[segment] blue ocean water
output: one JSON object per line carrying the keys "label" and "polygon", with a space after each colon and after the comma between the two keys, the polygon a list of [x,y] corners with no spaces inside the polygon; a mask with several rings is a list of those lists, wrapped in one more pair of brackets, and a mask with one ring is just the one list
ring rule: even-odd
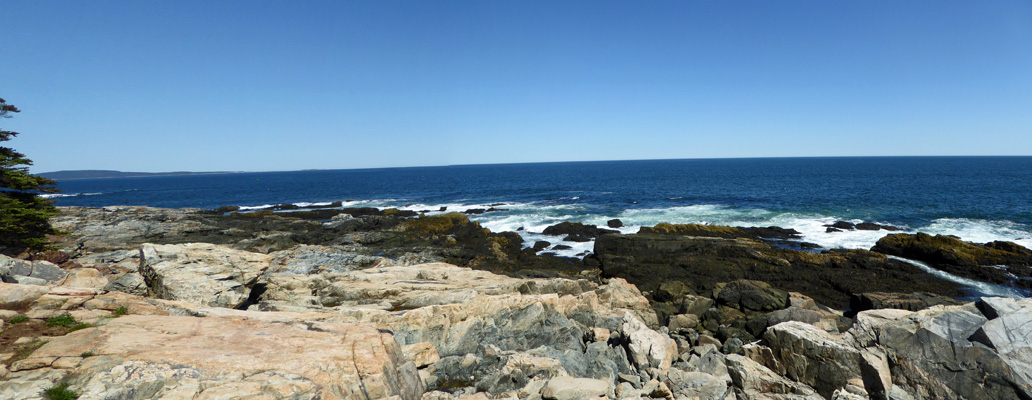
{"label": "blue ocean water", "polygon": [[[249,173],[132,178],[67,180],[58,184],[63,193],[54,198],[59,206],[133,205],[212,208],[231,205],[253,207],[286,203],[310,204],[343,201],[350,207],[390,207],[435,212],[444,206],[450,211],[495,207],[508,210],[470,216],[494,231],[518,230],[529,240],[552,239],[539,234],[546,226],[567,220],[604,226],[608,219],[621,218],[627,233],[662,222],[757,226],[775,225],[800,230],[805,240],[830,248],[869,248],[888,231],[826,232],[826,225],[838,220],[875,222],[903,227],[906,231],[956,235],[970,241],[1010,240],[1032,248],[1032,157],[858,157],[854,158],[796,158],[706,159],[551,163]],[[573,243],[568,256],[590,250],[591,243]]]}

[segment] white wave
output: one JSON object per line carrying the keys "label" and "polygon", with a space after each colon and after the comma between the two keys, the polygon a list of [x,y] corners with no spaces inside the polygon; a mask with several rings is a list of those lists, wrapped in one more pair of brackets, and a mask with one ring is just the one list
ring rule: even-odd
{"label": "white wave", "polygon": [[1028,248],[1032,248],[1032,233],[1015,222],[1003,220],[992,220],[957,218],[941,218],[935,220],[928,226],[920,230],[930,234],[953,235],[959,237],[963,240],[978,243],[986,243],[999,240],[1010,241],[1020,244]]}
{"label": "white wave", "polygon": [[936,269],[922,262],[894,256],[888,256],[889,258],[905,262],[916,266],[938,278],[957,283],[966,287],[977,296],[986,296],[1007,297],[1019,299],[1025,298],[1029,293],[1020,289],[1006,286],[988,283],[961,277]]}
{"label": "white wave", "polygon": [[238,210],[241,211],[248,211],[265,209],[270,208],[276,206],[273,204],[264,204],[266,205],[254,206],[240,206]]}
{"label": "white wave", "polygon": [[73,197],[86,196],[97,195],[101,195],[105,193],[94,192],[92,193],[70,193],[44,194],[40,194],[39,197],[44,198],[54,198]]}
{"label": "white wave", "polygon": [[333,204],[333,202],[300,202],[296,203],[292,203],[292,205],[299,207],[324,207],[329,206]]}

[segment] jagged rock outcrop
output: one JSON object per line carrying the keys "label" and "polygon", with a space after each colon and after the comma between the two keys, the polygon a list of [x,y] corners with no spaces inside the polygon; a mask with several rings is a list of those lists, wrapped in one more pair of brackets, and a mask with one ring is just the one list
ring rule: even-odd
{"label": "jagged rock outcrop", "polygon": [[200,305],[235,308],[243,305],[260,276],[269,268],[271,257],[263,254],[241,251],[204,243],[176,245],[159,245],[145,244],[141,246],[139,271],[148,286],[149,293],[158,298],[172,300],[180,300]]}
{"label": "jagged rock outcrop", "polygon": [[[838,250],[816,253],[773,247],[759,240],[733,235],[752,235],[740,232],[741,228],[698,226],[705,229],[709,236],[643,233],[632,235],[604,235],[595,240],[593,260],[598,263],[604,276],[625,278],[645,292],[655,292],[664,283],[679,281],[693,288],[694,292],[704,295],[713,290],[716,284],[743,279],[763,281],[778,289],[799,292],[811,297],[820,303],[837,308],[846,308],[850,294],[875,291],[894,292],[924,291],[951,297],[963,295],[957,284],[934,278],[920,268],[901,261],[890,259],[881,254],[862,250]],[[675,233],[683,231],[671,227]]]}
{"label": "jagged rock outcrop", "polygon": [[981,281],[1032,289],[1032,259],[1032,250],[1012,242],[999,241],[983,244],[970,243],[951,236],[918,234],[896,234],[888,235],[878,241],[872,250],[882,253],[925,262],[936,268],[956,275]]}

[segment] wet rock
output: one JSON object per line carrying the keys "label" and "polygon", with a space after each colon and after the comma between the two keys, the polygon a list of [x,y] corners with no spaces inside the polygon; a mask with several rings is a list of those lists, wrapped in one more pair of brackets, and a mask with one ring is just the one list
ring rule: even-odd
{"label": "wet rock", "polygon": [[937,305],[958,305],[963,303],[948,297],[925,292],[905,293],[887,293],[871,292],[869,293],[862,293],[851,296],[850,303],[850,310],[855,313],[865,310],[891,308],[916,311]]}
{"label": "wet rock", "polygon": [[1014,279],[1017,278],[1032,278],[1032,251],[1014,243],[1001,241],[983,244],[965,242],[953,237],[941,235],[932,236],[924,233],[916,234],[891,234],[879,240],[871,250],[882,253],[925,262],[938,269],[957,275],[986,282],[1032,288],[1032,279]]}
{"label": "wet rock", "polygon": [[621,220],[619,219],[614,219],[607,221],[607,226],[611,228],[619,228],[624,226]]}
{"label": "wet rock", "polygon": [[567,235],[573,237],[586,239],[581,241],[586,241],[603,235],[619,233],[619,231],[598,228],[597,226],[573,222],[564,222],[544,228],[543,234],[548,235]]}
{"label": "wet rock", "polygon": [[[645,291],[654,293],[662,284],[676,281],[690,283],[696,292],[703,293],[713,290],[718,283],[747,279],[765,282],[778,289],[803,293],[821,303],[838,308],[848,307],[849,294],[875,291],[894,292],[924,291],[947,296],[963,296],[957,284],[932,278],[922,269],[904,262],[890,259],[881,254],[860,250],[834,250],[818,254],[810,252],[772,247],[760,241],[745,238],[701,237],[670,234],[639,234],[635,235],[605,235],[595,240],[593,256],[598,260],[604,277],[622,277]],[[716,232],[734,232],[738,228],[716,227],[706,227]]]}
{"label": "wet rock", "polygon": [[551,245],[551,243],[547,241],[536,241],[532,247],[534,251],[541,251],[547,248]]}

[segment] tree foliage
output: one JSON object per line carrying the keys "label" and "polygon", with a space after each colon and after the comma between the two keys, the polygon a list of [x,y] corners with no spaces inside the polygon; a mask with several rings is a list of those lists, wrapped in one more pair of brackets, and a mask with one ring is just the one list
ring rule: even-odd
{"label": "tree foliage", "polygon": [[[0,253],[15,254],[25,251],[41,251],[47,249],[49,245],[45,235],[58,233],[49,223],[49,218],[57,214],[57,210],[49,200],[39,194],[56,192],[55,182],[29,173],[28,168],[33,162],[24,155],[11,148],[0,146]],[[0,120],[10,118],[12,114],[20,112],[18,108],[0,98]],[[0,129],[0,142],[6,142],[17,136],[17,132]]]}

